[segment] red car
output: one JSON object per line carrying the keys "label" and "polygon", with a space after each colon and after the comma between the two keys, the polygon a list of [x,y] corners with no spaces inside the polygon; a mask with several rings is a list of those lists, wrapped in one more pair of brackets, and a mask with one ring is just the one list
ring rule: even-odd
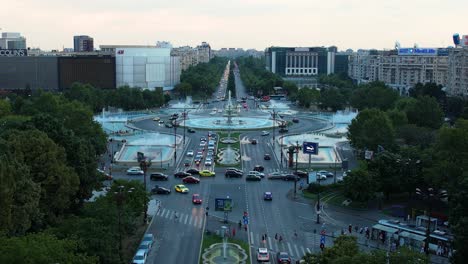
{"label": "red car", "polygon": [[197,178],[192,176],[189,176],[185,177],[182,179],[183,183],[200,183],[200,179]]}
{"label": "red car", "polygon": [[192,200],[193,204],[201,204],[202,202],[202,200],[199,194],[193,194],[192,196]]}

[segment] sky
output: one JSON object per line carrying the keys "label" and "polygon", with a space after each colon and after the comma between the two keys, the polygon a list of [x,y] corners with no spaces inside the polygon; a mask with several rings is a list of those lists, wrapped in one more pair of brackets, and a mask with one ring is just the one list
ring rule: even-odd
{"label": "sky", "polygon": [[397,41],[404,47],[412,46],[416,43],[421,47],[444,47],[452,45],[452,37],[453,33],[468,34],[467,0],[307,0],[129,0],[0,0],[0,27],[2,32],[20,32],[27,40],[27,47],[38,47],[44,50],[73,48],[73,35],[88,35],[94,38],[95,49],[102,45],[118,44],[125,45],[155,45],[156,41],[170,41],[175,47],[187,45],[195,46],[206,40],[214,50],[226,47],[263,50],[271,46],[288,46],[299,47],[336,45],[340,50],[353,49],[392,49]]}

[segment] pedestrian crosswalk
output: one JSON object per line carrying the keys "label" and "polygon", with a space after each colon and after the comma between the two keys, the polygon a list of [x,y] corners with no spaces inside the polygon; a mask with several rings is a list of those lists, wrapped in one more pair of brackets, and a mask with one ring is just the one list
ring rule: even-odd
{"label": "pedestrian crosswalk", "polygon": [[310,248],[306,247],[302,244],[299,238],[291,239],[293,241],[288,241],[282,240],[281,242],[273,237],[267,236],[267,238],[262,241],[263,234],[255,234],[254,232],[250,232],[250,242],[251,246],[256,247],[264,247],[268,248],[272,252],[284,252],[282,251],[288,252],[291,257],[297,259],[301,258],[307,253],[312,253]]}
{"label": "pedestrian crosswalk", "polygon": [[204,217],[203,216],[184,214],[185,213],[176,212],[176,211],[164,208],[160,208],[155,214],[158,218],[159,217],[174,221],[178,223],[190,226],[193,226],[201,229],[203,226]]}

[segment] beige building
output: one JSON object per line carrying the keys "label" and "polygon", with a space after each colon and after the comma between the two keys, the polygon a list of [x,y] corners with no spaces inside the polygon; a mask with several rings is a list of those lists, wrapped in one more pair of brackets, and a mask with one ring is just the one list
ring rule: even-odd
{"label": "beige building", "polygon": [[180,58],[181,70],[187,70],[190,66],[194,66],[200,63],[206,63],[210,61],[211,57],[211,49],[209,44],[205,42],[201,42],[203,43],[195,48],[188,46],[179,47],[172,49],[171,54],[172,56],[176,56]]}
{"label": "beige building", "polygon": [[448,62],[449,66],[448,71],[447,94],[454,96],[461,96],[468,97],[468,45],[467,47],[450,49],[449,51]]}
{"label": "beige building", "polygon": [[363,83],[375,81],[381,81],[405,95],[408,94],[408,90],[418,83],[427,83],[431,82],[446,86],[448,75],[448,56],[446,56],[446,49],[416,48],[402,48],[398,50],[386,51],[361,51],[350,56],[348,72],[350,77],[359,83]]}

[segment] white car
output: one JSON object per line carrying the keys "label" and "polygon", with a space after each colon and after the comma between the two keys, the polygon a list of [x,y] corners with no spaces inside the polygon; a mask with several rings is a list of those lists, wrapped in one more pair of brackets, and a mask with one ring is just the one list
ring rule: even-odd
{"label": "white car", "polygon": [[262,131],[262,136],[266,136],[270,134],[268,131]]}
{"label": "white car", "polygon": [[321,174],[319,171],[316,175],[316,177],[318,181],[324,180],[328,179],[327,178],[326,174]]}
{"label": "white car", "polygon": [[194,151],[193,150],[189,150],[188,152],[187,150],[187,156],[191,157],[194,156]]}
{"label": "white car", "polygon": [[265,174],[257,171],[249,171],[248,174],[259,176],[259,177],[264,178],[265,176]]}
{"label": "white car", "polygon": [[260,262],[269,262],[270,260],[270,255],[267,248],[259,248],[257,251],[257,261]]}
{"label": "white car", "polygon": [[205,166],[211,166],[212,164],[212,159],[207,157],[205,161]]}
{"label": "white car", "polygon": [[132,167],[127,170],[127,175],[142,175],[144,174],[143,169],[142,171],[140,167]]}
{"label": "white car", "polygon": [[145,250],[141,249],[139,250],[138,250],[133,259],[132,264],[145,264],[147,256],[147,254]]}
{"label": "white car", "polygon": [[205,147],[206,145],[206,141],[201,141],[199,146],[201,147]]}

